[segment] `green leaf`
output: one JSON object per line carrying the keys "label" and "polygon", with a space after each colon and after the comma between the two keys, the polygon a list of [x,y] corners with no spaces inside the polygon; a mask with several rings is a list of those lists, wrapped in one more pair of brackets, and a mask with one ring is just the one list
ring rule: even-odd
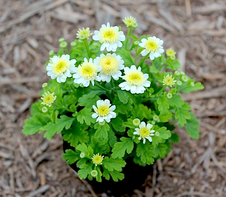
{"label": "green leaf", "polygon": [[109,144],[112,148],[117,141],[117,138],[115,134],[111,128],[108,132],[109,140]]}
{"label": "green leaf", "polygon": [[137,127],[133,124],[133,119],[128,119],[127,122],[124,122],[123,125],[125,127],[131,128],[132,129]]}
{"label": "green leaf", "polygon": [[62,107],[66,109],[70,109],[69,108],[70,105],[74,105],[77,101],[77,99],[75,95],[71,94],[69,95],[65,95],[62,100]]}
{"label": "green leaf", "polygon": [[134,143],[132,139],[131,138],[127,138],[123,137],[119,139],[122,141],[120,142],[115,143],[114,148],[112,150],[113,154],[112,152],[112,158],[122,158],[125,154],[126,151],[129,155],[131,153],[134,147]]}
{"label": "green leaf", "polygon": [[92,91],[87,94],[85,94],[78,99],[78,105],[80,106],[84,106],[88,108],[89,108],[96,104],[97,100],[100,100],[100,96],[99,98],[98,93],[100,92],[96,91]]}
{"label": "green leaf", "polygon": [[116,170],[118,171],[122,171],[122,167],[125,167],[126,163],[123,159],[115,159],[107,157],[105,157],[102,163],[103,163],[104,167],[110,171]]}
{"label": "green leaf", "polygon": [[181,107],[184,103],[184,102],[181,97],[180,95],[174,95],[172,98],[168,99],[169,106],[170,105],[176,107]]}
{"label": "green leaf", "polygon": [[130,93],[125,91],[119,90],[118,89],[117,94],[119,99],[123,104],[127,104],[129,100],[130,96]]}
{"label": "green leaf", "polygon": [[190,119],[188,119],[186,125],[186,129],[187,133],[191,136],[191,138],[195,139],[199,139],[199,131],[198,126],[199,128],[199,122],[198,120],[193,113],[190,113]]}
{"label": "green leaf", "polygon": [[81,124],[85,123],[87,125],[91,125],[91,124],[96,122],[97,121],[93,118],[92,117],[93,112],[92,112],[90,108],[84,108],[78,112],[77,115],[77,119]]}
{"label": "green leaf", "polygon": [[110,130],[110,126],[106,123],[103,125],[98,124],[100,123],[96,123],[94,126],[95,129],[97,129],[95,135],[95,137],[99,139],[99,140],[106,141],[108,140],[108,131]]}
{"label": "green leaf", "polygon": [[25,135],[31,135],[37,132],[41,132],[45,130],[45,129],[42,128],[50,121],[48,117],[42,114],[37,114],[39,115],[35,115],[25,120],[24,125],[22,131]]}
{"label": "green leaf", "polygon": [[110,180],[110,175],[108,170],[106,169],[104,169],[103,172],[103,176],[104,176],[106,180]]}
{"label": "green leaf", "polygon": [[168,111],[168,113],[162,114],[159,115],[160,122],[168,122],[172,117],[172,113]]}
{"label": "green leaf", "polygon": [[146,106],[142,104],[138,104],[140,105],[136,105],[136,106],[132,112],[133,116],[139,118],[141,120],[145,119],[143,118],[150,119],[152,118],[151,109],[150,109]]}
{"label": "green leaf", "polygon": [[158,100],[157,101],[158,105],[158,109],[160,112],[160,114],[167,114],[168,112],[169,107],[168,100],[165,96],[159,96]]}
{"label": "green leaf", "polygon": [[179,91],[186,93],[192,92],[193,91],[200,90],[204,89],[204,86],[199,82],[198,82],[193,85],[195,86],[186,87]]}
{"label": "green leaf", "polygon": [[85,157],[90,158],[92,158],[93,154],[93,150],[91,146],[86,147],[88,146],[87,145],[83,143],[81,144],[79,144],[76,148],[76,150],[78,150],[84,153],[85,155]]}
{"label": "green leaf", "polygon": [[125,176],[124,175],[124,174],[120,172],[113,170],[115,171],[108,171],[112,178],[115,182],[118,182],[118,180],[123,180]]}
{"label": "green leaf", "polygon": [[146,164],[150,164],[149,165],[154,163],[154,158],[152,158],[156,156],[156,154],[153,148],[150,144],[149,142],[144,143],[146,144],[140,143],[137,145],[136,154],[139,158],[140,156],[141,161]]}
{"label": "green leaf", "polygon": [[63,155],[62,156],[62,157],[67,163],[68,164],[70,165],[74,163],[78,160],[80,159],[79,153],[77,153],[74,151],[70,149],[67,149]]}
{"label": "green leaf", "polygon": [[50,116],[52,122],[55,123],[56,123],[57,119],[58,119],[59,111],[57,110],[53,110]]}
{"label": "green leaf", "polygon": [[84,164],[82,165],[80,171],[79,169],[78,173],[80,179],[84,179],[91,173],[92,169],[92,163],[88,163],[90,164]]}
{"label": "green leaf", "polygon": [[155,66],[153,64],[150,68],[150,72],[153,73],[158,73],[159,72]]}
{"label": "green leaf", "polygon": [[84,143],[88,142],[89,138],[89,133],[87,131],[88,126],[84,125],[82,125],[78,124],[75,120],[75,122],[70,129],[66,130],[65,130],[62,132],[63,136],[63,140],[69,142],[71,146],[75,147],[78,145],[79,141],[80,143]]}
{"label": "green leaf", "polygon": [[179,126],[181,126],[181,127],[185,125],[188,118],[189,120],[190,118],[191,117],[189,112],[191,108],[187,103],[184,103],[182,106],[176,109],[175,117],[178,121],[179,122]]}
{"label": "green leaf", "polygon": [[57,119],[56,124],[51,122],[47,124],[47,125],[42,128],[47,131],[46,132],[44,135],[45,138],[50,139],[54,136],[53,135],[61,133],[61,131],[65,128],[66,130],[70,128],[72,124],[75,119],[76,118],[69,117],[65,115],[61,115],[60,119]]}
{"label": "green leaf", "polygon": [[172,133],[170,140],[172,143],[179,143],[179,138],[178,134],[174,133]]}
{"label": "green leaf", "polygon": [[124,122],[123,119],[118,116],[117,117],[111,120],[111,124],[115,130],[121,132],[125,131],[125,127],[123,125]]}
{"label": "green leaf", "polygon": [[168,59],[167,61],[167,65],[166,68],[170,68],[171,70],[175,70],[179,68],[180,68],[180,63],[177,59],[173,60],[172,59]]}
{"label": "green leaf", "polygon": [[43,113],[41,109],[42,109],[41,100],[40,100],[36,102],[31,105],[30,112],[32,116],[39,115],[37,114],[42,114]]}
{"label": "green leaf", "polygon": [[163,139],[167,139],[171,137],[171,132],[169,130],[168,131],[166,127],[162,127],[158,129],[157,128],[156,132],[159,132],[159,137],[161,137]]}
{"label": "green leaf", "polygon": [[124,62],[124,65],[129,66],[134,65],[133,59],[131,53],[127,50],[122,48],[120,49],[115,52],[116,54],[121,56]]}
{"label": "green leaf", "polygon": [[170,151],[170,147],[165,144],[161,143],[163,144],[159,144],[156,148],[155,146],[155,151],[158,155],[161,159],[162,158],[166,156],[169,152]]}

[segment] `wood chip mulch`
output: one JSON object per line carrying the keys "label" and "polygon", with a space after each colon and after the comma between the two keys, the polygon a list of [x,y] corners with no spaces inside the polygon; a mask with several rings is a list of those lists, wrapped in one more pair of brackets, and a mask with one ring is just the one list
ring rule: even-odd
{"label": "wood chip mulch", "polygon": [[[201,132],[199,141],[190,139],[183,129],[176,129],[181,138],[180,143],[175,144],[170,154],[165,158],[154,165],[153,176],[148,175],[144,192],[138,189],[134,191],[134,197],[226,197],[226,78],[226,5],[225,0],[199,0],[195,1],[187,0],[138,0],[134,1],[128,0],[29,0],[0,0],[0,6],[0,154],[0,197],[80,197],[97,196],[86,182],[79,180],[77,176],[66,164],[61,158],[62,150],[62,142],[59,135],[49,141],[45,140],[41,134],[30,136],[24,136],[21,131],[25,118],[29,117],[29,106],[38,98],[42,83],[48,80],[45,69],[45,63],[48,59],[48,51],[58,49],[58,39],[63,37],[69,42],[74,41],[78,28],[90,26],[92,30],[99,29],[100,25],[108,21],[115,25],[120,25],[125,30],[121,19],[132,14],[140,22],[136,34],[151,34],[163,39],[165,48],[171,47],[175,49],[182,66],[182,70],[192,77],[204,84],[205,90],[182,96],[193,106],[193,111],[200,121],[200,128]],[[104,193],[99,196],[106,196]]]}

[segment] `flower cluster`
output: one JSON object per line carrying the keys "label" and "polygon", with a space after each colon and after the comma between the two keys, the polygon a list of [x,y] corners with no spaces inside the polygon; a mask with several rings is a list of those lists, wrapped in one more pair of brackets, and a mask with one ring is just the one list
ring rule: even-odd
{"label": "flower cluster", "polygon": [[75,163],[78,168],[78,174],[81,179],[95,179],[100,182],[104,176],[108,181],[111,177],[115,182],[124,179],[123,169],[126,165],[127,159],[132,157],[134,162],[138,165],[144,166],[153,164],[157,159],[162,158],[168,154],[171,148],[171,144],[178,141],[178,136],[173,131],[175,121],[181,127],[185,126],[189,135],[196,140],[199,136],[198,121],[191,111],[191,106],[179,95],[204,88],[201,83],[197,83],[183,72],[179,70],[181,65],[176,58],[176,52],[171,48],[165,51],[163,47],[163,40],[154,36],[144,35],[138,38],[132,31],[139,25],[134,17],[125,17],[123,21],[127,30],[127,35],[119,26],[113,26],[109,23],[102,25],[99,30],[92,31],[88,26],[77,31],[76,39],[68,44],[63,37],[59,39],[59,52],[50,51],[46,69],[50,80],[42,85],[41,99],[33,104],[31,110],[31,117],[26,120],[23,129],[23,133],[29,135],[39,132],[45,132],[44,137],[50,139],[56,134],[61,133],[63,140],[70,144],[71,148],[67,149],[63,155],[63,159],[69,164]]}

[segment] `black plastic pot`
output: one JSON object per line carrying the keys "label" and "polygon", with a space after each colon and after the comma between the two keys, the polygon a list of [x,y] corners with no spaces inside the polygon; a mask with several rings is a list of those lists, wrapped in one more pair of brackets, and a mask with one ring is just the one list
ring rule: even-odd
{"label": "black plastic pot", "polygon": [[[105,193],[109,196],[112,196],[119,197],[126,194],[131,195],[135,189],[143,190],[141,187],[145,180],[149,174],[152,174],[153,170],[153,166],[151,165],[143,167],[138,165],[133,162],[132,158],[128,158],[126,161],[126,165],[123,169],[123,173],[125,174],[125,178],[121,181],[115,182],[111,179],[107,180],[103,178],[101,183],[94,180],[91,181],[87,179],[87,182],[92,186],[95,193]],[[64,141],[63,144],[63,150],[70,149],[75,149],[70,146],[70,144]],[[79,170],[76,166],[76,164],[73,164],[69,166],[77,172]]]}

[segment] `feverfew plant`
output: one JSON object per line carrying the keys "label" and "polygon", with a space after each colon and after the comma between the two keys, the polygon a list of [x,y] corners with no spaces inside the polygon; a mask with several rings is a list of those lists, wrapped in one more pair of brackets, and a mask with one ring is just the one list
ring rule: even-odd
{"label": "feverfew plant", "polygon": [[191,111],[191,106],[181,98],[181,94],[203,89],[202,83],[196,82],[180,70],[180,64],[176,57],[176,52],[171,48],[166,50],[166,56],[163,46],[163,40],[154,36],[146,35],[139,37],[133,34],[133,30],[138,26],[136,19],[132,17],[126,17],[123,21],[127,28],[127,35],[117,26],[113,26],[109,23],[103,25],[92,33],[89,27],[80,29],[77,33],[77,39],[72,42],[70,48],[63,38],[59,40],[60,48],[57,53],[50,51],[50,58],[46,66],[47,74],[51,79],[42,85],[41,98],[31,106],[31,117],[26,120],[23,129],[24,134],[31,135],[37,132],[45,132],[44,137],[50,139],[56,134],[61,134],[64,141],[68,142],[72,148],[66,150],[62,157],[69,164],[76,163],[80,179],[95,179],[100,182],[104,178],[108,180],[111,178],[115,181],[124,179],[123,169],[126,165],[127,159],[132,157],[135,164],[144,166],[153,164],[155,160],[165,157],[170,151],[172,143],[178,142],[178,136],[173,131],[176,123],[181,127],[185,127],[188,134],[195,139],[199,139],[199,122]]}

